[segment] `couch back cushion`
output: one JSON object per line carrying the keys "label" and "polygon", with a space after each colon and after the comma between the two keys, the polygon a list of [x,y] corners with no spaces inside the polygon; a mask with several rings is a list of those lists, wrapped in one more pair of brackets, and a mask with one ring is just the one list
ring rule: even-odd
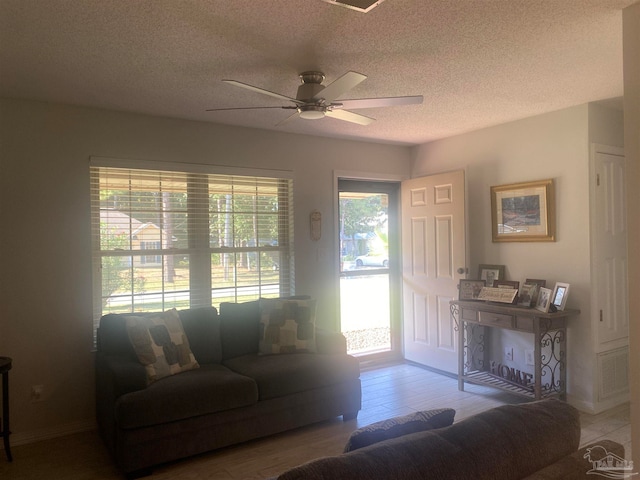
{"label": "couch back cushion", "polygon": [[322,458],[294,468],[279,476],[278,480],[308,480],[332,478],[348,478],[352,480],[379,478],[395,478],[407,480],[441,479],[512,480],[524,478],[576,451],[580,440],[579,412],[569,404],[553,399],[548,399],[521,405],[505,405],[465,419],[448,427],[416,433],[380,442],[338,456]]}
{"label": "couch back cushion", "polygon": [[258,353],[260,314],[260,302],[257,300],[248,302],[238,303],[224,302],[220,304],[220,328],[222,348],[222,359],[226,360],[237,357],[250,354]]}
{"label": "couch back cushion", "polygon": [[446,427],[453,423],[456,410],[449,408],[438,409],[419,411],[403,416],[396,417],[378,422],[359,428],[351,434],[344,449],[345,453],[351,451],[382,441],[406,435],[412,433]]}
{"label": "couch back cushion", "polygon": [[221,364],[222,354],[220,323],[220,318],[215,307],[203,307],[179,311],[179,314],[182,320],[184,330],[189,340],[191,348],[196,358],[200,364]]}
{"label": "couch back cushion", "polygon": [[[192,351],[199,364],[220,363],[221,359],[220,321],[216,310],[213,306],[193,309],[183,310],[178,312]],[[139,361],[129,339],[126,326],[126,316],[145,317],[157,315],[159,313],[141,313],[137,312],[129,314],[107,314],[101,318],[98,331],[97,344],[98,351],[106,355],[126,357],[134,361]]]}

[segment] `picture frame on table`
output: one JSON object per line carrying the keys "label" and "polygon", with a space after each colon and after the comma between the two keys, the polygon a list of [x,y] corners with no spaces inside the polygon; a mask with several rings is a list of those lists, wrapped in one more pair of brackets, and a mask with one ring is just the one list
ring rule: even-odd
{"label": "picture frame on table", "polygon": [[549,313],[549,308],[551,304],[552,294],[552,290],[544,287],[541,287],[539,291],[538,298],[534,308],[545,313]]}
{"label": "picture frame on table", "polygon": [[496,288],[500,288],[514,290],[517,292],[514,297],[512,303],[517,305],[518,297],[519,285],[519,281],[497,280],[495,280],[493,286]]}
{"label": "picture frame on table", "polygon": [[539,292],[540,287],[546,287],[546,280],[544,279],[531,279],[527,278],[525,281],[525,284],[535,284],[539,287],[536,290],[536,291],[535,295],[532,300],[532,305],[536,305],[538,296]]}
{"label": "picture frame on table", "polygon": [[491,196],[492,242],[514,242],[555,241],[555,196],[553,179],[544,180],[495,186],[490,187]]}
{"label": "picture frame on table", "polygon": [[495,280],[503,280],[505,275],[505,265],[497,265],[479,264],[478,279],[486,281],[486,287],[493,287],[493,285]]}
{"label": "picture frame on table", "polygon": [[557,310],[564,310],[567,300],[569,292],[570,284],[560,282],[556,282],[551,298],[551,303],[555,306]]}
{"label": "picture frame on table", "polygon": [[519,281],[501,280],[495,280],[493,286],[497,288],[510,288],[518,290],[520,282]]}
{"label": "picture frame on table", "polygon": [[519,290],[518,302],[516,303],[520,306],[525,307],[530,307],[536,303],[538,291],[539,286],[534,283],[527,283],[525,282]]}
{"label": "picture frame on table", "polygon": [[475,301],[479,300],[478,297],[482,289],[486,286],[486,282],[483,280],[479,280],[461,279],[459,285],[459,300],[471,300]]}

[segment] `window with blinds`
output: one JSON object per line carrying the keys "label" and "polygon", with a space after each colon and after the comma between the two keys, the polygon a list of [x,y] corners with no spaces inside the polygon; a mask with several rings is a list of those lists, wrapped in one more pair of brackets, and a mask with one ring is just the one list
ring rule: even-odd
{"label": "window with blinds", "polygon": [[145,311],[160,311],[171,308],[181,309],[212,305],[218,307],[221,302],[247,301],[263,297],[287,296],[293,294],[293,231],[292,179],[106,167],[92,165],[90,170],[94,276],[94,327],[103,314]]}

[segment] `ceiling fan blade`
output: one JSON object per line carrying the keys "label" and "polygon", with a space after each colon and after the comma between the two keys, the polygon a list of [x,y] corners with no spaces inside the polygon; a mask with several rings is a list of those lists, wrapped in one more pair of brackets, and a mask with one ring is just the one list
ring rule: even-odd
{"label": "ceiling fan blade", "polygon": [[326,104],[330,104],[335,99],[356,86],[367,78],[367,76],[353,71],[349,71],[328,85],[314,96],[311,100],[315,101],[324,100]]}
{"label": "ceiling fan blade", "polygon": [[237,81],[233,80],[221,80],[224,82],[235,86],[253,91],[259,93],[267,95],[284,100],[288,100],[297,104],[305,103],[293,98],[289,97],[257,87]]}
{"label": "ceiling fan blade", "polygon": [[385,97],[365,99],[356,99],[340,100],[334,103],[339,104],[339,108],[352,109],[372,108],[419,104],[423,103],[423,96],[402,96],[400,97]]}
{"label": "ceiling fan blade", "polygon": [[276,124],[275,126],[281,126],[290,122],[296,119],[300,116],[300,113],[299,112],[295,112],[295,113],[284,119]]}
{"label": "ceiling fan blade", "polygon": [[325,114],[326,116],[349,122],[354,123],[361,125],[369,125],[376,120],[373,118],[345,110],[334,110],[332,111],[327,111]]}
{"label": "ceiling fan blade", "polygon": [[234,107],[222,108],[206,109],[205,111],[211,112],[214,111],[222,111],[239,110],[262,109],[296,109],[296,106],[258,106],[254,107]]}

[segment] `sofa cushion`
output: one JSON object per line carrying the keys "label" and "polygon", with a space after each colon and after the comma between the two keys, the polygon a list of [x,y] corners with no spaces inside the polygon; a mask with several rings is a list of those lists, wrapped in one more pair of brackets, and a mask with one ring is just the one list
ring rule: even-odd
{"label": "sofa cushion", "polygon": [[190,348],[189,341],[184,331],[181,320],[176,310],[172,309],[160,314],[146,317],[132,316],[126,317],[127,333],[139,361],[145,366],[149,384],[162,378],[200,367]]}
{"label": "sofa cushion", "polygon": [[226,302],[220,303],[220,326],[222,342],[222,358],[223,360],[249,354],[258,353],[260,312],[259,305],[259,301],[252,301],[250,302],[236,303]]}
{"label": "sofa cushion", "polygon": [[258,391],[256,383],[251,379],[233,372],[221,365],[211,364],[181,374],[164,378],[152,384],[145,389],[123,395],[116,401],[115,416],[119,427],[127,429],[159,424],[242,407],[255,404],[258,399]]}
{"label": "sofa cushion", "polygon": [[455,410],[448,408],[439,409],[424,411],[419,411],[408,415],[396,417],[375,423],[361,428],[353,432],[349,438],[344,450],[345,453],[351,451],[385,440],[398,437],[412,433],[445,427],[452,424],[455,416]]}
{"label": "sofa cushion", "polygon": [[260,326],[259,353],[264,354],[295,353],[305,352],[310,353],[316,353],[315,324],[316,301],[312,299],[303,300],[263,299],[260,303]]}
{"label": "sofa cushion", "polygon": [[195,357],[199,364],[217,363],[221,363],[222,357],[221,335],[220,328],[220,320],[215,307],[203,307],[191,309],[183,310],[178,312],[182,321],[184,330],[188,338],[191,349]]}
{"label": "sofa cushion", "polygon": [[254,379],[258,385],[260,400],[280,397],[317,388],[341,383],[345,381],[359,378],[359,363],[357,359],[348,355],[333,355],[296,353],[288,355],[262,355],[256,354],[233,358],[225,361],[224,365],[238,373]]}
{"label": "sofa cushion", "polygon": [[[191,349],[196,359],[200,364],[207,363],[220,363],[221,359],[220,332],[219,318],[215,307],[203,307],[201,308],[182,310],[178,312],[182,321],[184,330],[189,340]],[[121,356],[132,359],[138,359],[129,340],[126,327],[126,318],[130,316],[146,317],[158,315],[158,312],[142,312],[133,314],[108,314],[101,317],[97,337],[97,349],[107,355]]]}
{"label": "sofa cushion", "polygon": [[382,478],[410,480],[439,479],[509,480],[521,479],[577,451],[581,432],[578,411],[569,404],[552,398],[520,405],[506,405],[483,412],[444,428],[414,433],[380,442],[338,456],[321,458],[294,468],[279,476],[278,480],[319,480],[329,478],[347,478],[351,480]]}

